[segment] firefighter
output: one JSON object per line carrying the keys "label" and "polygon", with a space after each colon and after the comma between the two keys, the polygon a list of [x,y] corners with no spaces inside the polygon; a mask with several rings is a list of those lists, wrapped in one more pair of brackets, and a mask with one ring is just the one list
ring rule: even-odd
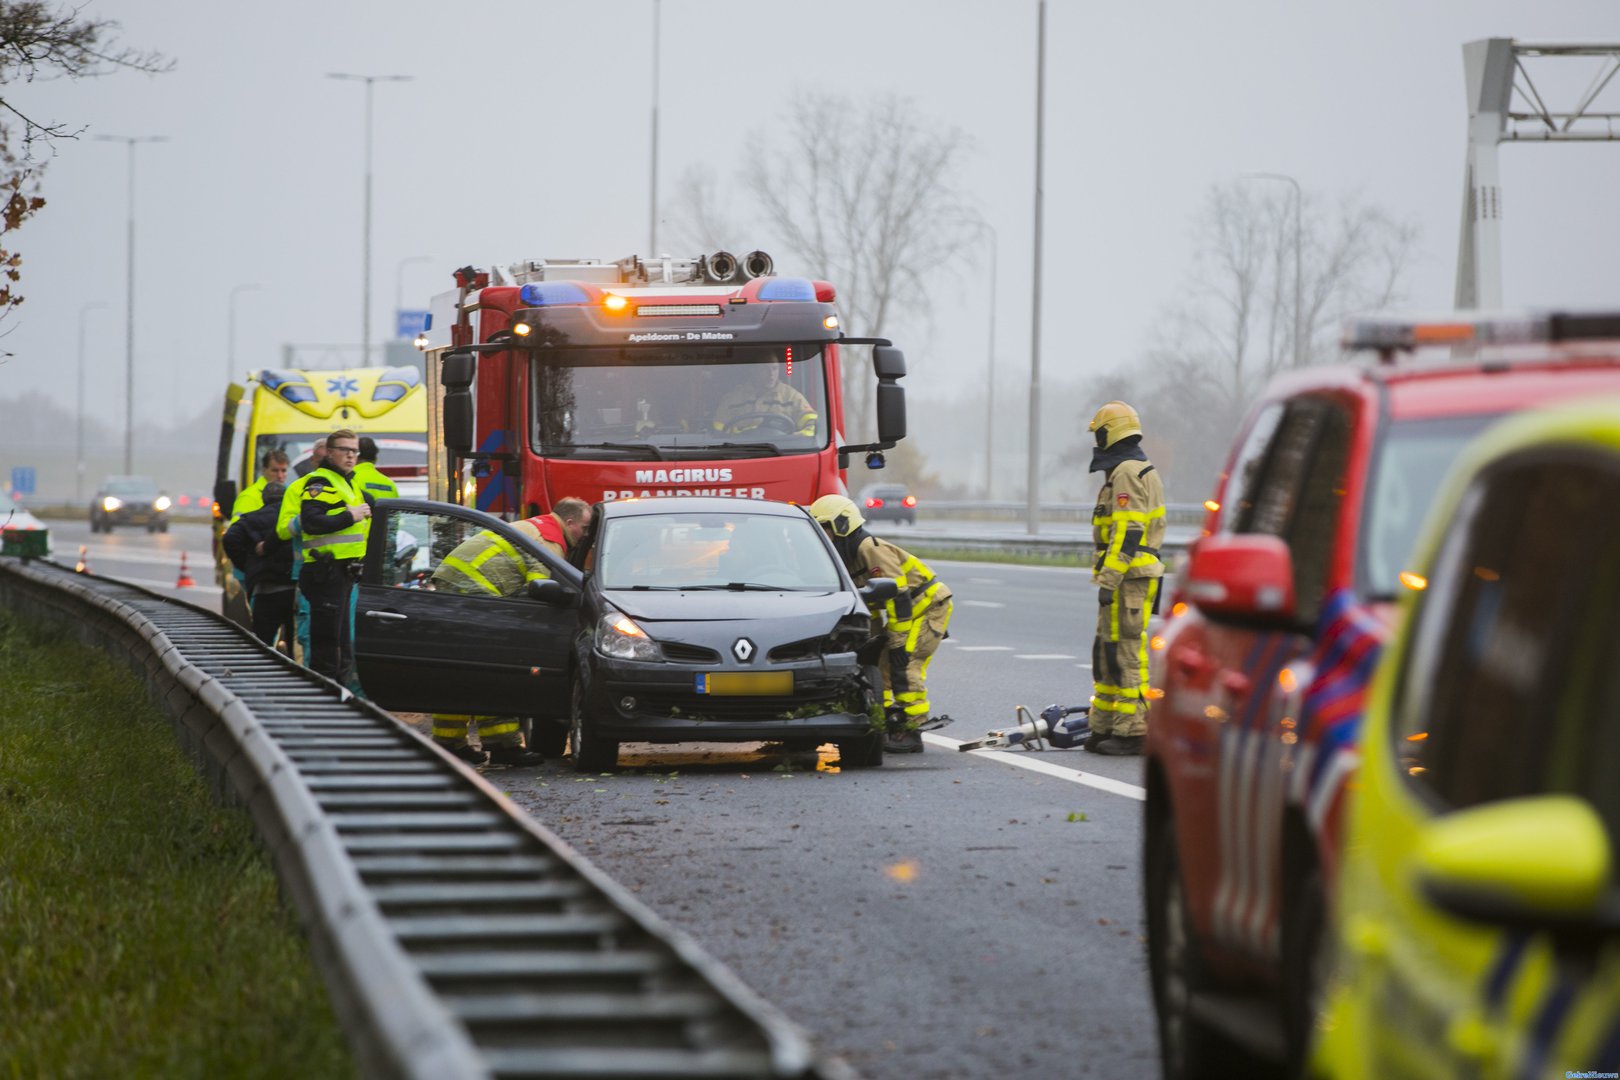
{"label": "firefighter", "polygon": [[714,431],[721,433],[735,433],[755,430],[767,424],[766,416],[779,415],[787,418],[789,426],[778,430],[813,436],[816,430],[817,414],[803,394],[790,385],[780,382],[780,372],[777,362],[758,364],[731,390],[721,398],[712,424]]}
{"label": "firefighter", "polygon": [[[523,554],[507,540],[491,530],[482,530],[455,547],[431,575],[435,589],[489,597],[513,597],[521,595],[529,581],[550,577],[545,565]],[[544,757],[524,746],[520,718],[435,713],[432,717],[432,737],[458,757],[474,765],[491,764],[524,767],[542,764]],[[514,523],[513,528],[534,540],[566,562],[569,548],[579,543],[591,521],[591,507],[580,498],[568,497],[558,500],[552,512]],[[469,730],[476,724],[482,749],[469,746]]]}
{"label": "firefighter", "polygon": [[887,646],[880,666],[885,688],[884,699],[887,727],[885,750],[892,753],[919,753],[924,749],[920,731],[950,722],[946,715],[931,719],[925,679],[932,655],[946,636],[952,608],[950,591],[925,564],[902,549],[865,531],[865,522],[854,503],[844,495],[824,495],[808,507],[812,517],[826,529],[857,586],[876,578],[893,578],[900,594],[885,604]]}
{"label": "firefighter", "polygon": [[1149,701],[1147,622],[1156,606],[1163,566],[1158,555],[1166,526],[1162,478],[1141,448],[1142,430],[1139,415],[1125,402],[1110,401],[1099,409],[1088,425],[1096,440],[1089,472],[1102,472],[1105,478],[1093,513],[1094,561],[1092,580],[1098,587],[1098,626],[1093,648],[1093,700],[1086,750],[1109,756],[1140,755],[1146,730]]}
{"label": "firefighter", "polygon": [[350,429],[339,429],[326,437],[326,464],[308,475],[304,482],[298,513],[303,549],[298,588],[310,606],[310,640],[308,666],[346,687],[353,677],[353,636],[351,594],[364,557],[371,514],[370,503],[356,484],[353,469],[359,454],[358,436]]}
{"label": "firefighter", "polygon": [[397,498],[399,494],[396,483],[378,469],[376,462],[379,455],[379,450],[375,440],[368,436],[362,436],[359,440],[360,451],[359,461],[354,468],[355,478],[360,487],[374,498]]}

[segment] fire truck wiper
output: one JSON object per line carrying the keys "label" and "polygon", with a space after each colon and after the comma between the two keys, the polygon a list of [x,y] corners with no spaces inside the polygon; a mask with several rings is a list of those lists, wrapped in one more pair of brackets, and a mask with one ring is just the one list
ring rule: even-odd
{"label": "fire truck wiper", "polygon": [[570,449],[576,450],[589,450],[608,449],[622,451],[652,460],[664,460],[665,456],[656,445],[648,443],[625,443],[609,442],[593,444],[572,444]]}
{"label": "fire truck wiper", "polygon": [[727,442],[712,445],[711,449],[761,451],[773,456],[781,456],[782,450],[772,443],[764,442],[739,443],[734,442]]}

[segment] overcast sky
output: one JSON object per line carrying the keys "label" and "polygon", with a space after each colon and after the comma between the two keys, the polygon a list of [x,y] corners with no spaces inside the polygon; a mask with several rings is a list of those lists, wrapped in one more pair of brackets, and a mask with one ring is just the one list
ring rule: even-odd
{"label": "overcast sky", "polygon": [[[227,301],[233,285],[262,284],[237,298],[236,369],[277,364],[283,343],[357,343],[360,332],[364,88],[324,78],[328,72],[414,75],[414,80],[376,87],[372,339],[389,334],[397,289],[409,308],[448,286],[452,267],[539,257],[618,257],[647,249],[652,3],[285,0],[269,6],[183,0],[89,0],[85,13],[122,22],[122,42],[173,56],[175,72],[8,87],[8,96],[39,117],[111,134],[168,136],[137,151],[136,407],[143,416],[186,415],[217,399],[227,371]],[[1054,0],[1049,4],[1044,369],[1049,378],[1092,373],[1133,360],[1189,272],[1191,223],[1209,187],[1251,170],[1291,173],[1315,196],[1360,195],[1421,227],[1420,259],[1409,282],[1413,306],[1444,309],[1452,299],[1465,137],[1461,44],[1491,35],[1546,42],[1620,40],[1620,7],[1612,1],[1359,0],[1330,6],[1293,0],[1103,4]],[[1029,358],[1036,0],[820,0],[816,3],[662,0],[661,177],[664,192],[694,163],[734,175],[746,132],[774,120],[794,88],[908,95],[932,121],[959,126],[973,141],[962,180],[1000,236],[997,355],[1008,386],[1025,377]],[[87,138],[60,144],[44,178],[48,207],[18,235],[27,304],[11,319],[0,399],[37,388],[70,406],[80,314],[91,303],[87,407],[93,416],[122,425],[127,150]],[[1620,300],[1620,145],[1503,147],[1506,294],[1509,304],[1598,304]],[[967,274],[941,280],[932,333],[904,326],[914,402],[947,395],[984,372],[988,273],[984,258]]]}

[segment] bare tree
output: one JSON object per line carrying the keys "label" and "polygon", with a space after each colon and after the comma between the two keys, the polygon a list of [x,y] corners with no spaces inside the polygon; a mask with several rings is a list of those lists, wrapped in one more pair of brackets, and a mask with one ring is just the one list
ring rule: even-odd
{"label": "bare tree", "polygon": [[[1177,498],[1201,498],[1250,402],[1277,373],[1294,366],[1295,220],[1292,193],[1235,183],[1212,188],[1193,231],[1198,243],[1194,270],[1180,300],[1170,306],[1124,394],[1143,416],[1158,464]],[[1343,318],[1352,313],[1385,309],[1400,301],[1402,281],[1416,249],[1417,231],[1385,210],[1348,196],[1332,206],[1305,194],[1300,217],[1300,289],[1306,364],[1337,357],[1336,331]],[[1089,456],[1089,446],[1077,446],[1063,458],[1070,466]]]}
{"label": "bare tree", "polygon": [[743,219],[710,165],[692,165],[681,175],[663,213],[665,235],[669,236],[670,250],[685,255],[727,250],[739,256],[754,245],[745,239],[747,232]]}
{"label": "bare tree", "polygon": [[[0,88],[47,79],[96,77],[122,68],[152,73],[170,70],[173,63],[159,54],[120,47],[116,41],[118,23],[81,17],[82,7],[57,8],[44,0],[0,0]],[[74,139],[84,128],[54,120],[41,119],[19,107],[9,92],[0,91],[0,196],[5,202],[0,218],[0,238],[12,233],[46,204],[39,191],[42,162],[37,153],[59,139]],[[21,277],[21,257],[8,240],[0,240],[0,321],[24,300],[17,287]]]}
{"label": "bare tree", "polygon": [[[902,309],[907,320],[927,318],[927,278],[957,258],[979,235],[979,216],[957,184],[957,171],[970,144],[960,129],[935,126],[907,99],[891,96],[865,103],[826,93],[800,92],[791,100],[784,122],[751,135],[745,181],[768,227],[811,274],[836,283],[843,326],[853,336],[878,336],[890,331]],[[866,359],[862,350],[843,357],[847,435],[854,441],[871,421],[871,377],[860,367]]]}

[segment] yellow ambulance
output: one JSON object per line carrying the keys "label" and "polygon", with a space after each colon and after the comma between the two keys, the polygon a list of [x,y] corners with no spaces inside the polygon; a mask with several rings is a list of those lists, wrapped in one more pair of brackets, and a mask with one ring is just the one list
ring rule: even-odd
{"label": "yellow ambulance", "polygon": [[331,431],[347,428],[374,439],[379,446],[378,468],[397,483],[401,496],[424,497],[427,484],[426,395],[420,370],[409,366],[323,370],[267,369],[254,372],[242,383],[231,383],[226,390],[216,468],[213,515],[216,580],[223,590],[222,611],[245,625],[249,622],[245,596],[220,543],[238,496],[255,483],[267,451],[285,451],[292,465],[288,481],[313,469],[310,454],[315,442]]}

